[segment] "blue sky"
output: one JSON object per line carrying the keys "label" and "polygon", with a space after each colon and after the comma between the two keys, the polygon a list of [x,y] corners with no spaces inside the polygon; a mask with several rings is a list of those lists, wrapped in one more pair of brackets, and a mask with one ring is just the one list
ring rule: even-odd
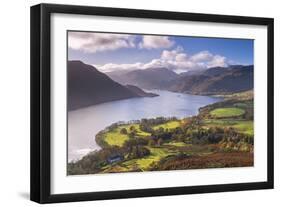
{"label": "blue sky", "polygon": [[224,56],[235,62],[242,64],[246,64],[248,65],[253,64],[253,40],[240,39],[236,39],[214,38],[201,38],[183,37],[180,37],[176,38],[178,43],[182,45],[185,49],[191,53],[196,53],[203,50],[207,50],[215,54],[219,54]]}
{"label": "blue sky", "polygon": [[69,60],[80,60],[88,64],[92,64],[102,71],[107,72],[117,70],[125,70],[144,69],[154,67],[164,67],[179,72],[183,72],[191,70],[203,70],[212,67],[221,66],[225,66],[233,64],[239,64],[248,65],[253,64],[253,53],[254,41],[245,39],[234,39],[216,38],[172,36],[133,35],[104,33],[80,32],[69,32],[68,45],[68,56]]}

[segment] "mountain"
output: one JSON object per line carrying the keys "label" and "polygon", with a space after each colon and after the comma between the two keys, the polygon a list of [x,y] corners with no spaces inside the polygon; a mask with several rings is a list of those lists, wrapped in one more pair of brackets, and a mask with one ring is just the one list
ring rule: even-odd
{"label": "mountain", "polygon": [[170,82],[166,89],[171,91],[187,93],[194,94],[207,95],[222,94],[226,94],[248,90],[253,89],[253,65],[247,66],[236,65],[238,66],[220,67],[211,68],[199,74],[193,75],[188,75],[182,76],[175,80]]}
{"label": "mountain", "polygon": [[[111,79],[106,75],[100,72],[94,67],[90,65],[85,64],[80,61],[68,61],[67,69],[68,79],[68,110],[74,110],[80,108],[85,107],[96,104],[112,101],[131,98],[137,97],[141,97],[146,96],[146,93],[140,89],[138,90],[136,89],[132,90],[132,86],[128,88],[116,82]],[[147,94],[147,96],[151,96],[151,94]],[[138,91],[138,93],[135,92]]]}
{"label": "mountain", "polygon": [[172,71],[165,68],[157,68],[141,70],[127,71],[116,71],[107,73],[107,75],[117,82],[128,85],[135,85],[142,88],[147,89],[160,89],[186,93],[206,95],[221,94],[226,94],[248,90],[253,89],[253,66],[233,65],[226,67],[214,67],[207,70],[199,70],[189,71],[184,73],[178,74]]}
{"label": "mountain", "polygon": [[159,96],[158,94],[150,93],[144,91],[136,86],[132,85],[126,85],[126,89],[127,88],[134,93],[140,96],[141,97],[154,97]]}
{"label": "mountain", "polygon": [[127,71],[118,71],[106,73],[107,75],[117,82],[122,84],[133,85],[146,89],[160,89],[166,87],[166,83],[170,81],[174,80],[179,77],[179,75],[172,71],[165,68],[150,68],[148,69],[141,70]]}
{"label": "mountain", "polygon": [[194,75],[198,75],[203,73],[205,71],[199,70],[190,70],[192,71],[183,72],[178,75],[181,77],[189,76]]}

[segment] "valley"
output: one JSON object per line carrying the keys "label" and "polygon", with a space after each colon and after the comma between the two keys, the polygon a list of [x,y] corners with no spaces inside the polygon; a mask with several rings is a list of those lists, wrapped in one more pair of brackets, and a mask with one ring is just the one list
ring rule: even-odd
{"label": "valley", "polygon": [[158,89],[171,91],[176,92],[199,95],[225,95],[253,89],[253,65],[246,66],[236,65],[226,67],[215,67],[202,71],[191,71],[184,73],[178,74],[165,68],[157,68],[142,70],[124,71],[118,72],[118,71],[106,73],[109,77],[118,82],[122,84],[130,83],[142,88],[150,90],[153,89]]}
{"label": "valley", "polygon": [[246,167],[253,166],[254,137],[253,86],[253,66],[242,66],[216,67],[201,71],[178,74],[165,68],[153,68],[144,70],[118,71],[104,74],[94,67],[79,61],[68,61],[68,81],[69,85],[68,102],[68,165],[67,169],[68,175],[103,173],[132,172],[213,168],[236,167]]}
{"label": "valley", "polygon": [[229,167],[244,167],[253,165],[253,146],[254,142],[253,137],[253,97],[249,96],[245,99],[245,94],[241,93],[226,100],[205,106],[199,109],[199,114],[194,116],[179,119],[175,117],[162,117],[138,120],[127,122],[115,123],[100,131],[96,136],[96,142],[100,145],[102,149],[94,153],[90,153],[77,162],[68,163],[68,174],[85,174],[100,173],[131,172],[161,170],[172,170]]}

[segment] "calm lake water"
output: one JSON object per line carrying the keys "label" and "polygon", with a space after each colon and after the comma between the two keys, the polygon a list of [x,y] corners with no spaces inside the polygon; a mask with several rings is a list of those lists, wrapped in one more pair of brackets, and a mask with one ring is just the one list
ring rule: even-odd
{"label": "calm lake water", "polygon": [[95,141],[95,136],[99,131],[112,124],[119,121],[125,121],[136,120],[144,118],[152,118],[161,116],[166,117],[171,117],[173,116],[181,118],[198,114],[198,109],[203,106],[223,100],[222,98],[184,94],[165,91],[154,90],[150,92],[158,93],[158,97],[152,97],[135,98],[105,103],[69,112],[68,115],[68,161],[80,159],[90,151],[99,150],[100,148]]}

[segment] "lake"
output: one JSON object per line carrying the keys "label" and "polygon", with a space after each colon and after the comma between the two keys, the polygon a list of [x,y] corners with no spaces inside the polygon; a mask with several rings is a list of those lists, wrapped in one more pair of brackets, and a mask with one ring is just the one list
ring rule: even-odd
{"label": "lake", "polygon": [[119,121],[123,121],[138,120],[144,118],[153,118],[161,116],[166,117],[174,117],[183,118],[188,116],[192,116],[197,114],[200,107],[217,102],[222,100],[222,98],[206,96],[191,95],[166,91],[154,90],[149,92],[157,93],[160,96],[154,97],[133,98],[124,100],[116,101],[96,105],[68,112],[68,161],[76,160],[81,158],[91,151],[99,150],[100,148],[95,141],[95,136],[99,131],[112,124]]}

